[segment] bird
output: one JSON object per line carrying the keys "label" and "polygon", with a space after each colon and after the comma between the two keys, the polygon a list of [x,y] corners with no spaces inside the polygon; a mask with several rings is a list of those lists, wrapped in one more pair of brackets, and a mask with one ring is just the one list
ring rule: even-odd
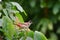
{"label": "bird", "polygon": [[17,17],[16,16],[15,25],[16,25],[20,28],[21,28],[25,29],[23,28],[28,29],[31,24],[32,24],[31,20],[27,22],[21,23],[19,21]]}
{"label": "bird", "polygon": [[29,20],[28,22],[23,23],[19,23],[15,24],[19,27],[24,28],[30,28],[28,27],[32,24]]}

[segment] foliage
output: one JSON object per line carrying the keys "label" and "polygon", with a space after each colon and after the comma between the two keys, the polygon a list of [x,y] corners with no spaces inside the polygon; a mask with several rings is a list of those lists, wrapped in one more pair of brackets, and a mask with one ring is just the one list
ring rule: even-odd
{"label": "foliage", "polygon": [[[2,39],[0,38],[0,40],[47,40],[47,38],[44,35],[43,33],[37,31],[34,32],[30,30],[28,30],[29,28],[26,29],[18,27],[15,23],[17,23],[18,21],[19,20],[20,23],[25,23],[25,20],[26,20],[27,16],[26,12],[23,9],[17,2],[8,2],[8,3],[6,2],[1,4],[0,6],[1,6],[0,13],[1,13],[1,16],[0,16],[1,18],[0,18],[1,20],[0,19],[1,23],[0,24],[1,27],[0,27],[0,33],[2,32],[3,33],[3,38]],[[18,18],[18,20],[16,20],[16,16]],[[17,22],[14,21],[17,21]],[[4,7],[3,7],[4,6]],[[1,36],[2,36],[2,35]],[[3,39],[4,38],[4,39]]]}
{"label": "foliage", "polygon": [[[27,13],[28,16],[24,18],[27,18],[23,20],[25,21],[32,20],[33,23],[30,27],[31,30],[35,31],[36,30],[44,33],[49,40],[60,40],[60,0],[4,0],[1,2],[5,3],[3,2],[8,2],[13,1],[18,2],[24,9]],[[52,35],[53,35],[53,36],[52,37]]]}
{"label": "foliage", "polygon": [[[19,1],[15,0],[16,1],[20,3],[27,13],[28,15],[28,20],[32,20],[33,23],[30,28],[31,29],[34,31],[37,30],[42,32],[46,35],[49,40],[60,40],[60,32],[59,33],[60,30],[60,0],[30,0],[26,1],[28,0],[23,0],[21,4],[20,2],[22,1],[17,0]],[[59,31],[57,31],[58,29]],[[54,36],[51,36],[52,35]]]}

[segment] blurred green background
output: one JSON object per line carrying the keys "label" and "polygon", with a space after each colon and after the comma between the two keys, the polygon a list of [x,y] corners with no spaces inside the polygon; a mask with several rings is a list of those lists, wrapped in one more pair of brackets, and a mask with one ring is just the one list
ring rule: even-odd
{"label": "blurred green background", "polygon": [[60,0],[2,0],[2,3],[7,2],[12,2],[10,1],[17,2],[21,5],[28,15],[27,19],[24,20],[26,21],[32,20],[32,26],[31,24],[30,29],[34,31],[37,30],[44,33],[49,40],[60,40]]}

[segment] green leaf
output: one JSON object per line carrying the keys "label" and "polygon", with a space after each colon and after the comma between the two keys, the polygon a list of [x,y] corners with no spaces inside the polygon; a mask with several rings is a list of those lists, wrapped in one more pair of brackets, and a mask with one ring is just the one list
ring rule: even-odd
{"label": "green leaf", "polygon": [[4,35],[6,36],[7,40],[12,40],[13,37],[15,33],[16,33],[15,28],[12,22],[9,17],[4,16],[3,19],[3,25]]}
{"label": "green leaf", "polygon": [[12,8],[12,5],[10,3],[6,2],[5,3],[6,6],[5,6],[7,10]]}
{"label": "green leaf", "polygon": [[28,33],[27,31],[27,36],[31,37],[32,39],[34,36],[34,32],[33,31],[29,31]]}
{"label": "green leaf", "polygon": [[58,19],[60,22],[60,15],[58,15]]}
{"label": "green leaf", "polygon": [[34,40],[47,40],[47,39],[44,35],[43,33],[36,31],[35,30],[34,36]]}
{"label": "green leaf", "polygon": [[58,29],[57,28],[57,33],[60,34],[60,25]]}
{"label": "green leaf", "polygon": [[42,8],[46,7],[46,2],[44,0],[40,0],[40,7]]}
{"label": "green leaf", "polygon": [[3,8],[1,4],[0,5],[0,10],[4,9]]}
{"label": "green leaf", "polygon": [[17,13],[14,15],[16,15],[21,23],[24,23],[24,20],[21,14]]}
{"label": "green leaf", "polygon": [[3,9],[3,13],[7,16],[8,16],[7,10],[5,9]]}
{"label": "green leaf", "polygon": [[[41,32],[43,32],[45,35],[46,32],[49,21],[49,19],[44,18],[42,19],[41,19],[37,26],[37,31],[39,29],[40,30],[39,28],[41,28]],[[42,28],[41,26],[42,24]]]}
{"label": "green leaf", "polygon": [[21,6],[22,5],[20,5],[16,2],[9,2],[13,5],[16,6],[19,11],[24,12],[25,15],[27,16],[26,12],[24,10]]}
{"label": "green leaf", "polygon": [[35,31],[34,36],[34,40],[42,40],[40,36],[40,33],[36,32],[38,31]]}
{"label": "green leaf", "polygon": [[0,19],[0,26],[2,26],[3,21],[4,20]]}
{"label": "green leaf", "polygon": [[42,33],[46,34],[47,28],[47,27],[46,23],[42,25],[41,32],[44,32]]}
{"label": "green leaf", "polygon": [[23,12],[24,11],[22,7],[16,2],[9,2],[13,4],[12,5],[16,6],[19,11]]}
{"label": "green leaf", "polygon": [[56,15],[59,11],[59,4],[58,3],[54,5],[56,6],[53,7],[53,14]]}
{"label": "green leaf", "polygon": [[36,3],[36,2],[37,1],[33,0],[30,2],[31,7],[35,7]]}
{"label": "green leaf", "polygon": [[24,36],[24,32],[20,32],[19,34],[20,38],[23,36]]}
{"label": "green leaf", "polygon": [[0,28],[0,32],[1,30],[3,33],[3,29]]}
{"label": "green leaf", "polygon": [[0,11],[0,18],[2,14]]}
{"label": "green leaf", "polygon": [[48,24],[48,28],[49,30],[53,30],[53,23],[50,21]]}
{"label": "green leaf", "polygon": [[27,14],[24,10],[23,14],[24,13],[26,17],[27,15]]}
{"label": "green leaf", "polygon": [[51,33],[50,36],[49,40],[58,40],[58,38],[56,34],[55,33]]}

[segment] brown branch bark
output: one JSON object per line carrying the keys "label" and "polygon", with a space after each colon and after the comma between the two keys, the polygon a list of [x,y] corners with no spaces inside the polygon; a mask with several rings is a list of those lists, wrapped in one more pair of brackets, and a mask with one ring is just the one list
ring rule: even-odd
{"label": "brown branch bark", "polygon": [[46,7],[44,9],[44,14],[47,19],[48,17],[48,6],[47,8],[48,4],[47,6],[48,0],[45,0],[46,4]]}

